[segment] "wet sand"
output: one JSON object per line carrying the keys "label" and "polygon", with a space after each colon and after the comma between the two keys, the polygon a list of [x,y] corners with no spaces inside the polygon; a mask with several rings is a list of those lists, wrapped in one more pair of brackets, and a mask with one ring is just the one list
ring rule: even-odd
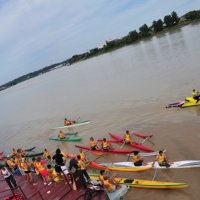
{"label": "wet sand", "polygon": [[[145,145],[156,150],[166,148],[168,157],[173,161],[184,160],[200,160],[200,151],[199,147],[200,135],[200,107],[166,109],[165,106],[169,103],[181,100],[190,95],[193,88],[199,89],[200,83],[199,57],[200,47],[199,34],[200,24],[187,26],[173,32],[141,42],[134,46],[128,46],[117,51],[87,60],[68,67],[64,67],[19,84],[0,93],[0,125],[1,129],[0,136],[1,149],[9,153],[13,147],[20,147],[25,148],[36,146],[38,151],[47,147],[52,153],[58,147],[69,152],[79,152],[74,148],[74,144],[87,144],[91,135],[97,139],[105,137],[109,138],[107,131],[122,135],[128,129],[154,135],[152,139],[154,145],[146,141]],[[171,190],[141,189],[135,188],[131,189],[124,199],[134,199],[175,200],[181,199],[185,200],[198,199],[200,181],[199,168],[195,169],[159,170],[155,179],[160,181],[183,182],[189,184],[190,188]],[[48,137],[58,135],[55,131],[49,129],[63,123],[63,118],[68,117],[74,119],[80,116],[84,120],[92,120],[91,124],[74,128],[82,138],[82,142],[59,142],[49,141]],[[120,177],[129,177],[141,179],[152,179],[154,175],[154,169],[143,172],[135,173],[116,173]],[[99,159],[98,162],[107,162],[126,161],[127,156],[119,155],[106,155]],[[88,155],[91,160],[95,159],[95,155]],[[119,148],[121,144],[113,144],[113,147]],[[132,149],[125,146],[124,149]],[[146,158],[150,161],[154,158]]]}

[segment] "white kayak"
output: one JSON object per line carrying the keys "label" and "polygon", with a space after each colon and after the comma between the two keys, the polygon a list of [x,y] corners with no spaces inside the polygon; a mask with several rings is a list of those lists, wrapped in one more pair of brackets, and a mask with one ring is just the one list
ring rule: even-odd
{"label": "white kayak", "polygon": [[64,126],[59,126],[52,128],[51,129],[51,130],[62,129],[73,127],[84,125],[91,123],[90,122],[90,120],[86,120],[88,121],[78,121],[70,125]]}
{"label": "white kayak", "polygon": [[[171,164],[169,168],[175,169],[184,168],[189,168],[200,167],[200,160],[185,160],[183,161],[177,161],[172,163],[174,164]],[[136,167],[138,168],[138,166],[135,166],[133,162],[120,162],[116,163],[111,163],[115,166],[128,167],[128,168],[131,167],[131,168]],[[155,161],[153,169],[154,168],[162,169],[166,169],[166,167],[164,166],[160,166],[157,161],[156,163]],[[150,166],[154,163],[152,162],[147,162],[149,163],[145,166]],[[104,164],[106,164],[105,162]],[[142,165],[141,167],[143,167]]]}
{"label": "white kayak", "polygon": [[[146,153],[140,152],[139,151],[138,155],[144,157],[157,156],[159,152],[160,151],[155,151],[153,152]],[[130,156],[134,155],[132,154],[127,154],[128,156],[128,161],[130,157]],[[166,149],[161,150],[164,152],[162,153],[166,152]]]}

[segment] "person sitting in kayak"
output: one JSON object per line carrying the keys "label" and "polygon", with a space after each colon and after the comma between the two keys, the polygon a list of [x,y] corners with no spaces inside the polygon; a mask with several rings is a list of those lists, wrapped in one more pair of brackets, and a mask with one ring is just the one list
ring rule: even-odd
{"label": "person sitting in kayak", "polygon": [[66,117],[64,120],[64,125],[67,126],[72,125],[74,123],[72,121],[67,119]]}
{"label": "person sitting in kayak", "polygon": [[104,151],[109,151],[110,149],[110,145],[107,141],[106,138],[103,138],[103,140],[101,146]]}
{"label": "person sitting in kayak", "polygon": [[196,101],[196,103],[198,103],[200,99],[200,95],[198,90],[194,89],[193,88],[192,95],[193,99],[197,100]]}
{"label": "person sitting in kayak", "polygon": [[58,138],[62,139],[66,138],[63,131],[60,130],[58,136]]}
{"label": "person sitting in kayak", "polygon": [[124,140],[125,144],[131,144],[132,142],[132,141],[129,130],[126,130],[126,132],[124,136]]}
{"label": "person sitting in kayak", "polygon": [[133,151],[132,159],[132,163],[133,162],[135,166],[145,166],[148,164],[144,161],[143,157],[139,156],[138,153],[140,152],[136,151]]}
{"label": "person sitting in kayak", "polygon": [[93,137],[91,137],[90,140],[89,144],[90,142],[90,149],[93,150],[100,150],[100,149],[96,144],[96,142],[95,142]]}
{"label": "person sitting in kayak", "polygon": [[173,162],[169,160],[165,154],[164,154],[162,150],[160,150],[158,155],[156,156],[155,161],[157,161],[160,166],[170,167],[170,164],[174,163]]}

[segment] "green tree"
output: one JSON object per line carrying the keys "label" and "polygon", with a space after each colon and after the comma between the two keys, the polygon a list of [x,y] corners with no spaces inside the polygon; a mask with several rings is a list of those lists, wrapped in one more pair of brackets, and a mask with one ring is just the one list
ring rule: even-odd
{"label": "green tree", "polygon": [[139,33],[141,37],[145,37],[150,36],[150,28],[145,24],[139,28],[140,33],[139,31]]}
{"label": "green tree", "polygon": [[173,23],[177,24],[178,23],[180,19],[175,11],[174,10],[171,14],[172,20],[173,18]]}
{"label": "green tree", "polygon": [[173,20],[171,16],[172,15],[168,15],[164,17],[164,23],[165,23],[167,27],[169,27],[173,25]]}
{"label": "green tree", "polygon": [[188,20],[191,20],[200,19],[200,10],[196,10],[198,11],[191,11],[185,14],[185,18]]}
{"label": "green tree", "polygon": [[138,40],[139,36],[137,31],[135,30],[130,32],[129,31],[128,37],[128,41],[129,43],[134,42],[137,40]]}
{"label": "green tree", "polygon": [[153,21],[152,26],[154,32],[158,32],[163,30],[163,21],[160,19],[156,21]]}

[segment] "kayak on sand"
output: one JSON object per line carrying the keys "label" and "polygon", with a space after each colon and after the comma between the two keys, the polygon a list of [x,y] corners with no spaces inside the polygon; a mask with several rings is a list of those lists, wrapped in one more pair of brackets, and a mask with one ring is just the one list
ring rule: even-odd
{"label": "kayak on sand", "polygon": [[[132,144],[126,144],[133,147],[134,147],[138,149],[143,150],[147,152],[153,152],[155,151],[151,149],[138,143],[134,142],[130,143]],[[123,138],[114,134],[110,133],[108,133],[110,136],[117,140],[121,140],[121,142],[123,142]]]}
{"label": "kayak on sand", "polygon": [[56,137],[51,137],[53,138],[49,138],[49,140],[60,141],[79,141],[82,139],[77,137],[78,138],[61,138],[63,139]]}
{"label": "kayak on sand", "polygon": [[[104,151],[103,149],[97,150],[91,150],[91,152],[102,152],[106,154],[108,153],[115,154],[129,154],[133,152],[132,150],[126,150],[113,148],[108,151]],[[90,150],[90,147],[88,146],[75,145],[75,147],[87,150]]]}
{"label": "kayak on sand", "polygon": [[[146,188],[163,189],[168,189],[185,188],[189,186],[189,185],[185,183],[167,182],[158,181],[146,180],[136,179],[118,178],[113,179],[119,184],[121,184],[132,187],[141,188]],[[91,173],[89,173],[90,178],[93,180],[99,181],[99,174]]]}
{"label": "kayak on sand", "polygon": [[54,130],[59,129],[63,129],[73,127],[84,125],[91,123],[90,122],[90,120],[85,120],[87,121],[78,121],[70,125],[65,125],[65,126],[63,125],[56,127],[50,129]]}

